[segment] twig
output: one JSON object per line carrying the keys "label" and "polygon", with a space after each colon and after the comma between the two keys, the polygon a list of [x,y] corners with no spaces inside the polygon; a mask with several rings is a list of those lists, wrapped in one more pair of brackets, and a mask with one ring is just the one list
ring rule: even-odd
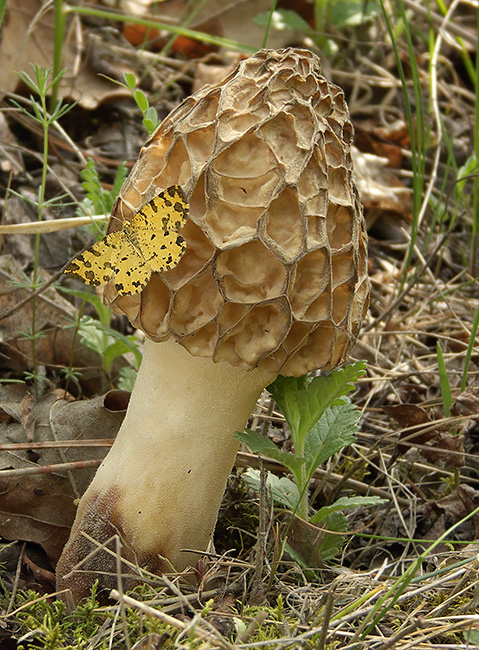
{"label": "twig", "polygon": [[77,461],[66,463],[61,463],[49,465],[21,468],[14,469],[0,470],[0,478],[5,478],[29,475],[35,475],[48,474],[60,471],[74,470],[92,467],[96,467],[100,465],[103,459],[92,459],[94,460]]}
{"label": "twig", "polygon": [[86,439],[84,440],[70,440],[52,441],[13,443],[0,444],[0,451],[14,451],[36,449],[65,448],[102,447],[111,447],[115,439]]}

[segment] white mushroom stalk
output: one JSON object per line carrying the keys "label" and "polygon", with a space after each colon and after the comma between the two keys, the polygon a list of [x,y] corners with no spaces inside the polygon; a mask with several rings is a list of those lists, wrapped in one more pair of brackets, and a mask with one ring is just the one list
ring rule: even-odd
{"label": "white mushroom stalk", "polygon": [[[86,595],[93,580],[99,576],[103,587],[115,588],[117,584],[116,555],[97,549],[116,534],[121,538],[124,558],[157,574],[169,569],[169,563],[179,570],[196,564],[201,555],[183,551],[187,549],[205,550],[211,540],[220,504],[239,444],[233,433],[243,429],[260,393],[275,377],[266,371],[244,369],[192,355],[172,340],[160,344],[146,340],[143,360],[123,424],[113,445],[81,501],[71,535],[58,566],[59,588],[71,588],[75,601]],[[131,576],[132,570],[123,564],[121,572]],[[115,553],[116,545],[113,539],[107,547]],[[79,572],[69,573],[80,561]],[[131,587],[135,581],[126,579],[125,584]]]}

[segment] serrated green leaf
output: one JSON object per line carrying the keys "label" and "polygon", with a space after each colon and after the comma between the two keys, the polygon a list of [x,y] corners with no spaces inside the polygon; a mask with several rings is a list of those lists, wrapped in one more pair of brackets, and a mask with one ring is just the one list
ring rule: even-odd
{"label": "serrated green leaf", "polygon": [[318,421],[306,435],[304,445],[304,455],[307,460],[306,465],[306,472],[309,480],[317,468],[324,463],[334,454],[355,441],[355,435],[359,428],[361,413],[350,401],[348,397],[343,397],[345,403],[336,406],[332,406],[325,411]]}
{"label": "serrated green leaf", "polygon": [[285,377],[279,376],[267,389],[281,409],[289,425],[296,451],[302,455],[306,434],[318,421],[327,408],[345,402],[341,398],[354,389],[354,382],[365,372],[366,362],[359,362],[331,372],[327,377]]}
{"label": "serrated green leaf", "polygon": [[127,336],[97,321],[93,321],[97,330],[104,332],[107,336],[124,343],[126,353],[127,352],[133,353],[138,369],[141,364],[142,355],[138,347],[139,340],[134,335]]}
{"label": "serrated green leaf", "polygon": [[97,352],[102,358],[102,368],[108,373],[115,358],[127,352],[133,353],[138,368],[141,363],[142,356],[138,346],[138,340],[133,336],[126,336],[115,330],[88,316],[82,316],[80,320],[79,329],[79,335],[84,346]]}
{"label": "serrated green leaf", "polygon": [[[271,493],[273,500],[277,503],[295,511],[299,502],[300,498],[299,492],[295,483],[286,477],[278,477],[270,472],[268,472],[266,478],[266,484]],[[259,470],[248,468],[242,476],[247,485],[259,492],[261,482]]]}
{"label": "serrated green leaf", "polygon": [[386,502],[387,500],[377,496],[358,496],[356,497],[343,497],[339,499],[332,505],[323,507],[314,515],[310,518],[310,522],[314,524],[318,524],[328,517],[333,513],[338,512],[350,507],[361,506],[365,507],[368,506],[375,506]]}
{"label": "serrated green leaf", "polygon": [[305,463],[305,458],[300,457],[295,454],[280,451],[271,440],[255,431],[246,429],[244,432],[236,432],[235,437],[246,444],[250,448],[253,453],[259,453],[269,458],[276,460],[291,470],[294,475],[300,475],[302,465]]}
{"label": "serrated green leaf", "polygon": [[105,342],[102,334],[95,325],[96,321],[90,317],[84,315],[80,320],[79,331],[80,339],[83,345],[101,355],[103,354]]}

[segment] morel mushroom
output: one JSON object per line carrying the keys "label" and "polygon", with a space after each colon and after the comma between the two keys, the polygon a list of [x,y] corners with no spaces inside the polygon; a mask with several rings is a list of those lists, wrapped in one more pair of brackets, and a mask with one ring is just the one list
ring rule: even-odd
{"label": "morel mushroom", "polygon": [[[72,532],[57,568],[59,588],[70,587],[76,601],[85,596],[96,577],[102,587],[116,587],[115,544],[98,549],[117,533],[122,541],[122,558],[159,574],[171,564],[181,570],[199,557],[187,549],[205,550],[212,537],[220,502],[238,447],[234,432],[243,428],[259,394],[278,374],[298,376],[319,368],[331,369],[345,360],[358,332],[368,303],[367,242],[361,210],[351,176],[350,148],[353,132],[342,91],[321,76],[319,59],[308,50],[263,50],[242,63],[223,82],[202,89],[174,110],[145,145],[113,209],[110,230],[116,229],[158,191],[175,184],[182,187],[190,203],[190,218],[182,231],[187,250],[175,269],[153,276],[141,294],[121,296],[110,281],[102,298],[146,334],[144,357],[120,433],[80,503]],[[122,564],[122,573],[133,573]]]}

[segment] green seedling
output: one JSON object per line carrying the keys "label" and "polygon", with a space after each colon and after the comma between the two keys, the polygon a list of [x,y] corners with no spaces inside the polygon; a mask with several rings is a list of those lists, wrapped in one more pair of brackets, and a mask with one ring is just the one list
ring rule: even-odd
{"label": "green seedling", "polygon": [[[253,451],[278,461],[290,470],[294,480],[284,477],[280,479],[269,473],[267,477],[267,484],[275,501],[291,510],[305,520],[334,532],[345,532],[347,528],[347,519],[341,511],[349,507],[375,505],[385,501],[377,497],[364,497],[342,498],[332,505],[312,513],[308,500],[308,487],[316,469],[336,453],[355,441],[355,435],[359,428],[360,412],[351,402],[346,395],[354,389],[354,382],[365,372],[365,362],[360,362],[332,372],[326,377],[279,377],[267,388],[282,411],[289,426],[294,447],[294,452],[283,452],[269,439],[254,431],[249,430],[235,435]],[[327,533],[319,546],[323,559],[329,559],[335,555],[344,542],[344,537]],[[258,489],[260,481],[259,472],[249,469],[244,476],[248,484]]]}
{"label": "green seedling", "polygon": [[128,90],[131,94],[134,100],[141,112],[143,116],[142,122],[149,136],[156,130],[160,123],[156,109],[150,105],[147,97],[141,89],[136,88],[137,84],[137,79],[133,73],[124,73],[125,84],[119,81],[111,78],[109,80],[118,85]]}
{"label": "green seedling", "polygon": [[[86,193],[86,197],[79,205],[77,211],[78,215],[90,216],[102,214],[109,214],[112,210],[115,201],[125,180],[127,173],[126,163],[122,162],[119,166],[114,181],[112,189],[108,190],[104,189],[101,182],[95,162],[91,159],[88,159],[86,168],[81,171],[83,181],[82,186]],[[99,233],[100,238],[104,236],[104,230]],[[96,223],[94,227],[98,228]]]}
{"label": "green seedling", "polygon": [[[58,287],[64,292],[83,301],[74,325],[82,343],[86,347],[100,354],[102,369],[106,374],[110,373],[114,362],[117,358],[129,352],[133,354],[134,362],[134,367],[122,368],[119,372],[120,376],[116,386],[131,391],[141,360],[141,354],[138,347],[139,340],[134,335],[126,336],[110,327],[112,312],[110,308],[104,305],[98,296],[90,290],[76,290]],[[104,190],[94,161],[90,159],[82,173],[83,181],[82,186],[86,193],[85,199],[80,203],[77,213],[92,216],[96,214],[107,214],[111,212],[117,196],[125,179],[127,171],[124,163],[120,164],[115,177],[112,190]],[[96,309],[98,320],[82,314],[83,307],[88,302]],[[77,382],[78,376],[71,366],[65,372],[67,379]],[[103,237],[105,228],[99,229],[96,222],[91,224],[98,238]]]}
{"label": "green seedling", "polygon": [[[50,69],[31,64],[33,74],[31,76],[25,72],[17,73],[21,80],[31,91],[29,109],[15,101],[11,100],[17,108],[40,126],[43,136],[43,149],[42,174],[38,192],[38,199],[35,207],[37,211],[37,220],[41,221],[43,217],[43,212],[47,204],[46,195],[46,186],[48,166],[49,136],[50,127],[64,116],[74,105],[64,105],[60,99],[48,111],[47,104],[47,96],[54,85],[58,83],[65,71],[63,70],[56,74]],[[29,374],[29,378],[33,379],[36,396],[38,392],[38,380],[42,375],[37,366],[36,343],[36,300],[32,299],[32,318],[30,328],[30,337],[32,349],[32,361],[33,371]],[[39,288],[38,274],[40,237],[38,233],[35,238],[35,248],[33,270],[30,282],[30,288],[32,292]]]}

